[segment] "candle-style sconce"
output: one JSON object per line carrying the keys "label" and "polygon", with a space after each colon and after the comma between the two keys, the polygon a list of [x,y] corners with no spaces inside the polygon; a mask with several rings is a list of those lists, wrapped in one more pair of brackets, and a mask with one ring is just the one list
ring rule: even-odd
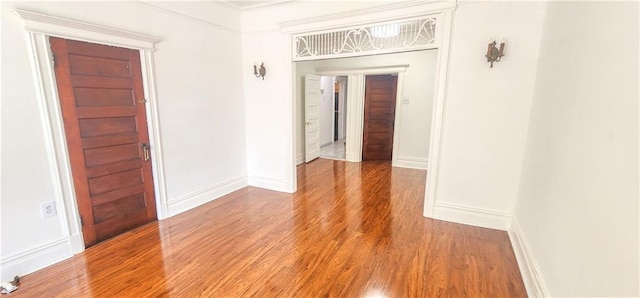
{"label": "candle-style sconce", "polygon": [[258,78],[262,78],[263,81],[266,73],[266,69],[264,65],[264,63],[262,63],[258,69],[254,63],[253,67],[254,71],[253,74]]}
{"label": "candle-style sconce", "polygon": [[491,62],[490,66],[492,69],[494,61],[495,62],[499,62],[504,55],[504,51],[505,43],[501,41],[499,49],[496,47],[497,43],[496,41],[492,41],[494,42],[488,44],[487,54],[484,56],[487,58],[487,62]]}

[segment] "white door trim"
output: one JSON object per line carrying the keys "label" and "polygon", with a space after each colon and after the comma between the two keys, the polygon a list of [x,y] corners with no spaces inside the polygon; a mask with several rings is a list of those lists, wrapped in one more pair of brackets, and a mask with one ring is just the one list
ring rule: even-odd
{"label": "white door trim", "polygon": [[438,14],[438,20],[436,34],[436,47],[438,51],[436,84],[431,127],[425,197],[424,217],[433,218],[437,193],[437,183],[439,176],[440,151],[441,147],[446,88],[449,59],[450,43],[453,20],[453,12],[457,6],[456,1],[443,1],[441,2],[410,2],[399,5],[381,6],[374,9],[344,13],[284,23],[280,24],[283,35],[283,46],[286,52],[285,61],[285,87],[288,88],[285,93],[285,110],[293,116],[287,118],[284,128],[292,133],[287,135],[285,146],[291,149],[289,158],[285,158],[288,164],[289,159],[293,161],[292,166],[286,165],[287,173],[286,181],[290,183],[292,192],[296,191],[295,160],[295,118],[296,114],[295,105],[295,92],[292,88],[295,77],[295,66],[292,55],[295,44],[292,35],[300,33],[309,32],[394,20],[400,20],[425,15],[433,15]]}
{"label": "white door trim", "polygon": [[432,118],[427,170],[425,194],[425,201],[423,215],[428,218],[434,218],[434,213],[437,196],[437,190],[439,175],[440,152],[442,144],[442,136],[444,119],[448,69],[449,61],[451,33],[453,24],[453,10],[443,11],[440,25],[437,33],[440,37],[436,70],[435,95],[432,111]]}
{"label": "white door trim", "polygon": [[362,162],[362,156],[363,135],[364,113],[365,79],[365,74],[349,74],[347,80],[348,84],[347,99],[347,119],[346,124],[345,157],[346,161],[353,162]]}
{"label": "white door trim", "polygon": [[48,37],[53,36],[62,38],[134,49],[140,51],[144,93],[148,102],[146,106],[151,149],[153,173],[158,219],[168,217],[165,177],[163,164],[156,90],[156,83],[154,74],[153,55],[154,47],[160,38],[128,31],[22,10],[14,10],[15,14],[19,16],[24,22],[34,78],[49,160],[55,195],[55,202],[60,208],[59,212],[60,224],[73,254],[84,251],[84,246],[70,163],[66,141],[51,52]]}

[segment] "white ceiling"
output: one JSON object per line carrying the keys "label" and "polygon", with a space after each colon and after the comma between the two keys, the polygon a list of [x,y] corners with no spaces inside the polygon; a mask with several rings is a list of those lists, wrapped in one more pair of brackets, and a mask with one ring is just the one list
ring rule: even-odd
{"label": "white ceiling", "polygon": [[232,6],[237,8],[240,9],[248,9],[267,6],[285,2],[289,2],[293,0],[247,0],[237,1],[227,0],[224,2],[226,2]]}

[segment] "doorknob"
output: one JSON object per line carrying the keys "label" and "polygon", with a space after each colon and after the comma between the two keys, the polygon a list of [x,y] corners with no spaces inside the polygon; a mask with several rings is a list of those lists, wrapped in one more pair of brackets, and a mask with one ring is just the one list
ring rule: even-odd
{"label": "doorknob", "polygon": [[146,143],[144,144],[142,144],[143,154],[143,161],[149,161],[150,158],[149,147]]}

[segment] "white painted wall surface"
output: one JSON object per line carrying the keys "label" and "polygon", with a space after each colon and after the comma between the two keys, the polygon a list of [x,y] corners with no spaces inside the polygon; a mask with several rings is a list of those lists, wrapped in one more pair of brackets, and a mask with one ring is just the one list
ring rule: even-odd
{"label": "white painted wall surface", "polygon": [[[445,210],[465,213],[470,212],[467,223],[478,224],[484,221],[486,226],[504,229],[508,227],[510,215],[514,207],[523,155],[536,71],[539,46],[546,3],[541,2],[465,2],[460,5],[455,13],[451,46],[450,64],[444,117],[440,172],[437,189],[435,217],[465,222],[465,214],[449,217]],[[505,56],[490,69],[485,57],[490,37],[499,38],[504,37],[506,42]]]}
{"label": "white painted wall surface", "polygon": [[333,82],[335,79],[335,77],[327,76],[321,76],[321,89],[320,118],[320,146],[322,146],[333,142],[333,99],[334,89]]}
{"label": "white painted wall surface", "polygon": [[[545,23],[522,175],[516,209],[514,215],[528,244],[531,255],[536,262],[550,297],[612,297],[617,296],[636,297],[640,295],[639,254],[639,176],[638,172],[639,110],[639,8],[637,2],[615,3],[593,2],[549,3]],[[597,59],[607,52],[605,59]]]}
{"label": "white painted wall surface", "polygon": [[[210,192],[224,185],[246,185],[246,155],[242,65],[239,12],[217,3],[196,3],[180,11],[196,14],[225,15],[222,25],[191,18],[137,2],[2,2],[2,118],[1,257],[3,281],[8,275],[29,273],[19,263],[25,258],[36,257],[41,266],[70,255],[70,250],[57,250],[54,255],[48,255],[47,247],[65,240],[68,232],[61,229],[59,217],[40,219],[39,203],[54,199],[52,176],[47,157],[43,130],[27,48],[26,35],[20,19],[11,12],[14,7],[156,36],[163,38],[154,54],[160,122],[168,199],[175,213],[215,198]],[[36,255],[24,255],[34,251]]]}
{"label": "white painted wall surface", "polygon": [[[296,63],[297,67],[297,77],[304,76],[305,71],[317,72],[315,69],[334,69],[338,68],[349,69],[380,66],[409,65],[406,71],[404,86],[397,86],[404,89],[404,98],[409,98],[409,104],[401,104],[400,113],[396,116],[399,120],[399,125],[394,128],[394,134],[398,134],[398,144],[396,148],[400,160],[421,164],[425,167],[427,162],[435,78],[435,70],[437,50],[421,51],[360,57],[300,62]],[[299,136],[303,134],[303,122],[298,122],[296,131],[298,137],[297,152],[301,152],[304,147],[303,138]],[[301,105],[302,101],[295,104]]]}
{"label": "white painted wall surface", "polygon": [[[283,129],[285,123],[285,117],[293,117],[285,108],[283,83],[284,79],[285,52],[281,45],[283,36],[278,31],[260,34],[243,34],[242,39],[243,64],[245,88],[245,108],[248,176],[250,185],[281,191],[290,191],[291,186],[286,182],[286,168],[285,164],[287,159],[286,136],[288,132]],[[256,78],[251,72],[254,62],[264,63],[266,68],[266,76],[264,80]]]}

